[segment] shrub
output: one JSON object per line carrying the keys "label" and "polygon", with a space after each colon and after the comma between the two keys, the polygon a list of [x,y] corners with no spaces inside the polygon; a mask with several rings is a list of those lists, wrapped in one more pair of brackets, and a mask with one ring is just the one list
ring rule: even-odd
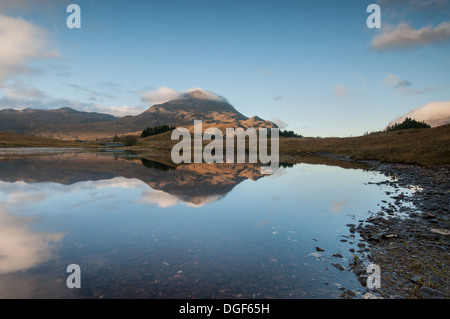
{"label": "shrub", "polygon": [[137,137],[129,135],[128,135],[124,137],[123,138],[123,142],[125,146],[132,146],[136,145],[138,140]]}

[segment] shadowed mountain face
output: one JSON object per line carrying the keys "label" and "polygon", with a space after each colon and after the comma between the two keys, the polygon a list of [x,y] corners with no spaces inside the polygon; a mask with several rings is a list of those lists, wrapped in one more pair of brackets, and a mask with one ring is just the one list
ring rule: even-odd
{"label": "shadowed mountain face", "polygon": [[159,191],[152,199],[157,201],[156,195],[163,197],[169,195],[177,201],[193,206],[201,206],[207,203],[215,201],[223,197],[237,185],[247,179],[256,180],[264,176],[260,174],[260,169],[257,165],[241,164],[189,164],[172,167],[147,159],[142,159],[138,157],[132,159],[116,158],[111,155],[104,155],[84,153],[65,153],[48,156],[28,157],[17,159],[0,161],[0,181],[7,182],[14,182],[21,181],[29,183],[37,183],[48,182],[69,185],[85,181],[91,181],[110,180],[117,177],[139,180],[151,187],[152,190]]}
{"label": "shadowed mountain face", "polygon": [[16,110],[12,109],[0,110],[0,130],[14,133],[25,134],[42,131],[45,131],[50,126],[55,125],[84,124],[100,122],[108,122],[116,120],[118,119],[112,115],[90,112],[80,112],[67,107],[54,110],[42,110],[34,109]]}
{"label": "shadowed mountain face", "polygon": [[265,121],[256,116],[249,118],[239,112],[223,98],[200,90],[196,90],[181,95],[175,99],[165,103],[154,105],[140,115],[118,118],[105,114],[80,112],[67,108],[55,110],[26,110],[22,111],[8,110],[0,111],[0,131],[54,138],[69,140],[83,139],[83,140],[112,137],[116,134],[132,134],[139,133],[148,126],[154,126],[163,124],[186,127],[194,125],[194,120],[201,120],[208,126],[214,126],[220,128],[228,127],[233,128],[241,127],[245,128],[252,127],[256,128],[263,127],[271,128],[277,126],[269,121]]}

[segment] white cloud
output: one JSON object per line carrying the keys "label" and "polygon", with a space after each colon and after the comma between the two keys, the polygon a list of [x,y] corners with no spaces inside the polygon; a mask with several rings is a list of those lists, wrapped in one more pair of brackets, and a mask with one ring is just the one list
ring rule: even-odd
{"label": "white cloud", "polygon": [[190,201],[186,201],[179,197],[175,195],[170,194],[160,190],[150,189],[143,193],[142,198],[137,202],[142,203],[155,204],[161,208],[165,208],[174,206],[178,204],[183,204],[190,207],[196,207],[198,208],[208,204],[216,201],[221,198],[221,195],[199,196],[195,198]]}
{"label": "white cloud", "polygon": [[397,49],[415,47],[427,44],[450,40],[450,22],[444,22],[436,27],[427,26],[417,30],[412,28],[409,24],[403,23],[393,26],[384,26],[384,32],[375,36],[372,41],[372,48],[376,50],[382,50]]}
{"label": "white cloud", "polygon": [[62,233],[39,232],[30,229],[33,219],[10,213],[6,210],[4,203],[0,207],[0,274],[18,271],[23,271],[34,266],[47,261],[52,258],[57,244],[64,238]]}
{"label": "white cloud", "polygon": [[418,121],[423,121],[433,127],[444,125],[450,123],[450,101],[434,101],[415,109],[396,119],[390,122],[387,126],[390,126],[396,123],[402,123],[406,117],[414,119]]}
{"label": "white cloud", "polygon": [[[39,11],[44,10],[48,11],[48,9],[53,7],[58,4],[62,3],[64,6],[64,2],[60,0],[39,0],[39,5],[36,5],[36,0],[1,0],[2,11],[17,11],[21,12],[26,11]],[[69,3],[71,2],[67,2],[66,7]]]}
{"label": "white cloud", "polygon": [[189,95],[199,99],[206,99],[218,101],[225,101],[227,100],[223,97],[213,92],[200,88],[196,87],[198,88],[192,88],[188,89],[184,92],[181,92],[181,94],[187,93],[191,93],[191,95]]}
{"label": "white cloud", "polygon": [[0,54],[0,82],[12,76],[23,73],[28,73],[34,71],[32,67],[25,65],[30,59],[41,58],[55,58],[60,57],[60,53],[55,50],[47,48],[48,44],[48,31],[21,18],[15,18],[0,14],[0,41],[1,45]]}
{"label": "white cloud", "polygon": [[140,114],[145,111],[149,107],[147,106],[130,106],[126,105],[118,106],[106,106],[98,104],[96,104],[84,109],[84,111],[93,112],[104,113],[112,115],[118,117],[123,117],[129,115],[136,115]]}
{"label": "white cloud", "polygon": [[55,109],[67,107],[80,111],[89,112],[95,112],[113,115],[114,116],[121,117],[129,115],[138,115],[145,111],[149,107],[146,105],[140,105],[134,106],[124,105],[120,106],[114,105],[104,105],[91,102],[87,103],[76,100],[66,99],[62,98],[56,99],[49,97],[45,93],[34,87],[24,88],[10,86],[2,88],[5,92],[4,97],[0,98],[0,109],[8,109],[8,108],[20,110],[28,108],[39,109]]}
{"label": "white cloud", "polygon": [[4,88],[6,98],[9,99],[20,101],[22,101],[30,99],[42,99],[46,97],[46,94],[40,90],[34,87],[25,87],[13,86],[9,86]]}
{"label": "white cloud", "polygon": [[443,7],[448,5],[449,0],[378,0],[378,3],[382,8],[400,7],[407,10],[413,9],[414,10],[422,10],[426,8],[433,7]]}
{"label": "white cloud", "polygon": [[174,89],[166,87],[159,87],[158,89],[149,91],[140,91],[141,97],[142,101],[151,105],[159,104],[164,103],[177,98],[182,98],[187,95],[188,92],[193,94],[189,95],[199,99],[208,99],[218,101],[226,101],[226,99],[213,92],[206,90],[202,88],[191,88],[184,91],[178,91]]}
{"label": "white cloud", "polygon": [[149,103],[151,105],[160,104],[166,102],[175,98],[179,96],[180,94],[181,93],[176,90],[171,88],[165,87],[159,87],[158,89],[150,91],[140,92],[143,96],[141,98],[143,102]]}

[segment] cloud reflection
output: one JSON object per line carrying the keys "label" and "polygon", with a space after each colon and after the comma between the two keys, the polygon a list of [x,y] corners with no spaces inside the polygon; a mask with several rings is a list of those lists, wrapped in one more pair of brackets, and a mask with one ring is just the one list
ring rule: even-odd
{"label": "cloud reflection", "polygon": [[58,243],[60,243],[64,236],[62,233],[50,232],[39,232],[31,230],[31,226],[36,220],[32,218],[9,213],[6,209],[6,204],[0,204],[0,274],[2,274],[19,271],[23,271],[34,266],[47,261],[51,259],[53,255]]}

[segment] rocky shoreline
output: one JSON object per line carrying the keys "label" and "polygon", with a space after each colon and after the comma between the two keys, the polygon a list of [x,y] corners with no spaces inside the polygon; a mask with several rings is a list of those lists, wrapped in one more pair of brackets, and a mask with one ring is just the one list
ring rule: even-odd
{"label": "rocky shoreline", "polygon": [[[450,171],[449,167],[437,168],[429,168],[420,166],[369,162],[373,167],[390,178],[386,181],[373,184],[386,184],[400,191],[394,193],[386,192],[394,201],[393,203],[384,202],[379,211],[374,213],[366,220],[360,220],[358,225],[348,225],[351,233],[358,233],[361,239],[353,261],[349,265],[364,287],[367,283],[367,277],[366,268],[369,263],[377,264],[381,271],[381,288],[374,291],[367,289],[368,293],[363,298],[408,299],[450,299],[450,220],[449,216],[450,204]],[[412,196],[407,195],[403,191],[405,187],[413,190]],[[349,294],[343,293],[343,298],[352,298]]]}

